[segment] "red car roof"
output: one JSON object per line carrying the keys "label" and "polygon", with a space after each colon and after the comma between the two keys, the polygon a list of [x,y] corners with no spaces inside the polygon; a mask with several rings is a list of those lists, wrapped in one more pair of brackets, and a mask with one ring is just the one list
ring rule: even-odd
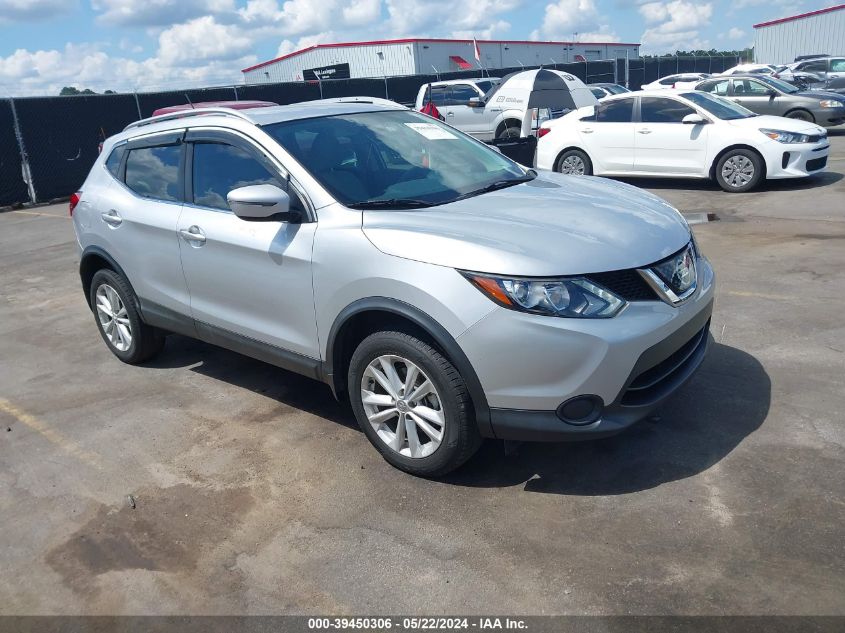
{"label": "red car roof", "polygon": [[190,104],[183,104],[165,107],[157,109],[151,114],[154,116],[207,107],[224,107],[239,110],[277,106],[277,103],[266,101],[243,100],[241,101],[223,101],[201,102]]}

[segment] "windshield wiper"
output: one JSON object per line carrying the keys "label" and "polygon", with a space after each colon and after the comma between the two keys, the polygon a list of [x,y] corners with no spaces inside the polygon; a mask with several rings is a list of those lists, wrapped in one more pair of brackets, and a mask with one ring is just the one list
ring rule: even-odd
{"label": "windshield wiper", "polygon": [[390,199],[376,199],[346,204],[347,208],[358,209],[400,209],[419,208],[432,206],[434,203],[422,200],[401,198],[392,198]]}
{"label": "windshield wiper", "polygon": [[451,201],[456,201],[461,200],[508,187],[531,181],[537,177],[537,171],[530,169],[525,176],[512,179],[495,181],[479,189],[461,195]]}

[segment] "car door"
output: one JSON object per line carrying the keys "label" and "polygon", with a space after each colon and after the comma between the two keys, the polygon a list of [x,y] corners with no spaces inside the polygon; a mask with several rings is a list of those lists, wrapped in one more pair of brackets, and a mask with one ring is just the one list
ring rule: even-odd
{"label": "car door", "polygon": [[633,170],[635,145],[633,117],[635,98],[630,97],[602,101],[595,106],[594,114],[584,118],[575,124],[584,147],[591,159],[596,173],[627,173]]}
{"label": "car door", "polygon": [[765,115],[782,115],[786,110],[783,96],[770,86],[758,80],[746,78],[732,79],[733,93],[730,98],[734,101],[758,114]]}
{"label": "car door", "polygon": [[639,107],[639,121],[635,124],[636,140],[634,165],[636,172],[673,175],[694,174],[699,175],[705,171],[704,166],[707,153],[708,124],[686,124],[681,121],[689,114],[697,114],[696,110],[678,99],[670,97],[641,97]]}
{"label": "car door", "polygon": [[[446,122],[464,132],[483,140],[489,140],[493,138],[493,132],[491,123],[492,117],[486,115],[484,105],[480,100],[483,95],[471,84],[462,83],[450,85],[450,94],[447,99],[447,105],[445,109]],[[470,99],[478,99],[478,106],[469,106]]]}
{"label": "car door", "polygon": [[182,167],[184,160],[183,129],[175,132],[160,133],[133,140],[114,149],[109,158],[110,170],[115,178],[103,192],[98,204],[100,213],[93,221],[102,223],[103,246],[120,264],[145,309],[175,312],[189,318],[190,313],[188,293],[181,267],[176,230],[183,203],[183,188]]}
{"label": "car door", "polygon": [[827,78],[845,78],[845,58],[831,58],[829,61],[829,69],[827,73]]}
{"label": "car door", "polygon": [[[182,265],[190,294],[191,310],[201,337],[216,336],[226,338],[236,334],[243,340],[260,342],[312,359],[319,357],[312,287],[311,260],[312,245],[317,225],[310,216],[303,197],[289,181],[283,168],[251,140],[230,131],[191,129],[187,136],[186,202],[178,227]],[[303,210],[303,222],[293,223],[277,220],[243,220],[229,209],[226,196],[232,189],[254,184],[272,184],[287,190],[291,198],[291,207]]]}

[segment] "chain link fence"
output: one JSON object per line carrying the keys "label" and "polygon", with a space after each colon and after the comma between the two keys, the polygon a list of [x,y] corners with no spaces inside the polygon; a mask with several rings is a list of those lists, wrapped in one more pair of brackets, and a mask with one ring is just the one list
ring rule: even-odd
{"label": "chain link fence", "polygon": [[[158,108],[180,104],[229,100],[260,100],[286,104],[328,98],[351,96],[366,96],[390,99],[406,105],[413,104],[421,85],[435,81],[479,77],[479,70],[422,75],[313,81],[305,82],[245,85],[149,93],[0,99],[0,206],[47,202],[68,196],[79,188],[97,157],[99,143],[122,130],[130,122],[150,116]],[[586,83],[611,82],[626,85],[632,90],[666,75],[684,72],[717,73],[739,62],[737,58],[716,56],[602,60],[543,66],[571,73]],[[490,69],[482,73],[498,77],[535,67]]]}

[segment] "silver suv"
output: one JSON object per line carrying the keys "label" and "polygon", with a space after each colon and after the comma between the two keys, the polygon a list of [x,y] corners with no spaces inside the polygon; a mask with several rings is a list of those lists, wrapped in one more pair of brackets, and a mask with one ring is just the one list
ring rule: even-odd
{"label": "silver suv", "polygon": [[525,169],[480,142],[430,118],[387,101],[343,99],[252,110],[206,109],[147,118],[110,139],[70,208],[81,254],[81,282],[104,342],[121,361],[140,364],[162,351],[166,333],[192,336],[328,383],[338,397],[347,397],[366,436],[393,466],[421,476],[441,476],[469,459],[484,437],[511,440],[576,440],[615,434],[643,417],[694,373],[706,352],[715,278],[682,216],[666,202],[632,186],[597,178],[577,178]]}

